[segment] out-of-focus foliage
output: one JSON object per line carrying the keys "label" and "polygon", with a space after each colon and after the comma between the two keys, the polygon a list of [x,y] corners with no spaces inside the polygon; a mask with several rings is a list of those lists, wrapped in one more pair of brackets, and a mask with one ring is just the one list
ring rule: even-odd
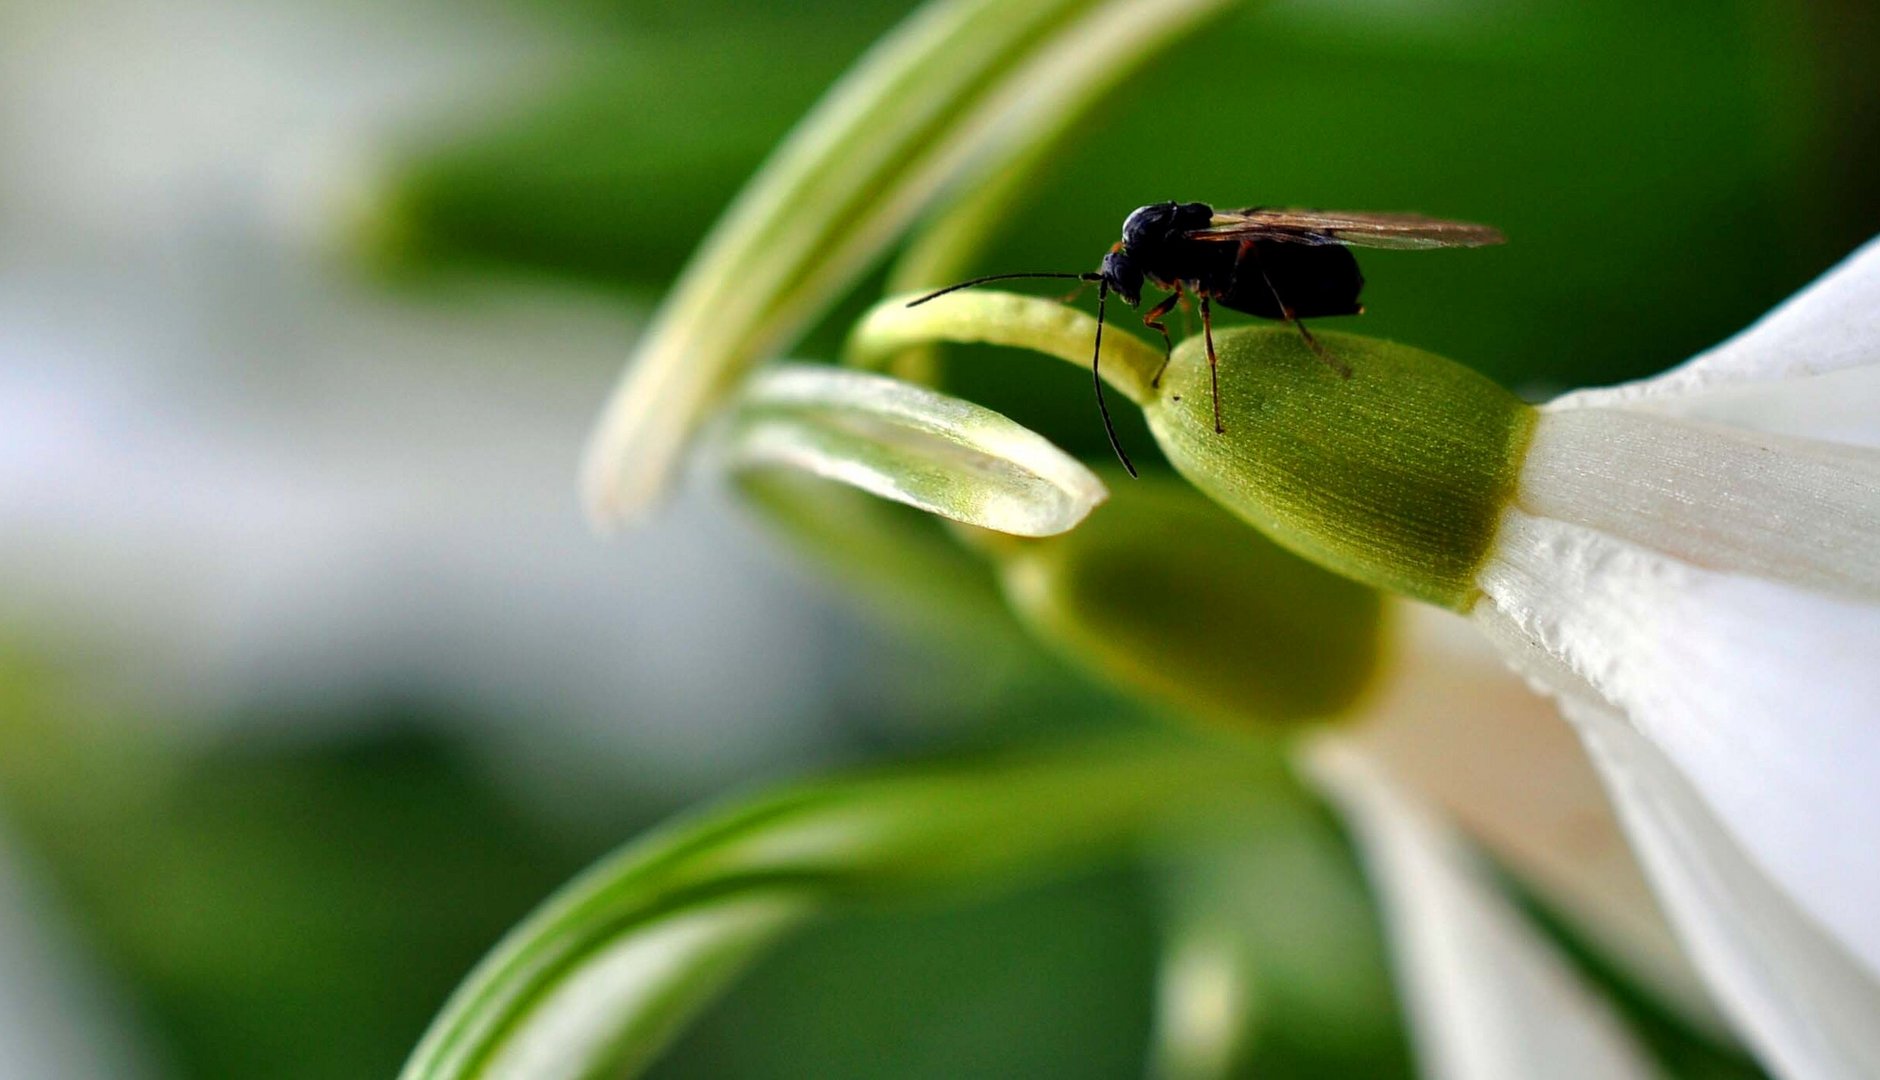
{"label": "out-of-focus foliage", "polygon": [[[983,267],[1091,269],[1131,207],[1163,198],[1433,212],[1495,223],[1512,238],[1506,249],[1464,253],[1367,253],[1367,333],[1404,339],[1473,364],[1513,385],[1549,388],[1608,382],[1658,369],[1733,331],[1850,246],[1851,222],[1869,210],[1832,177],[1844,134],[1819,105],[1838,91],[1811,56],[1819,46],[1809,8],[1791,3],[1629,5],[1552,0],[1537,7],[1247,5],[1134,80],[1041,177]],[[777,46],[747,45],[735,22],[700,12],[642,36],[609,67],[605,86],[586,76],[476,134],[414,154],[394,205],[411,253],[482,257],[646,287],[669,276],[741,179],[846,58],[833,31],[796,53],[793,31],[771,29]],[[701,118],[678,136],[660,134],[679,115]],[[991,380],[1029,382],[1001,365]],[[706,146],[716,168],[699,166]]]}
{"label": "out-of-focus foliage", "polygon": [[693,1010],[757,952],[809,916],[857,903],[920,902],[1031,881],[1096,858],[1118,859],[1158,841],[1192,836],[1220,816],[1241,824],[1282,827],[1301,799],[1269,745],[1134,738],[806,784],[755,798],[635,840],[564,888],[512,932],[464,981],[406,1066],[407,1080],[522,1074],[552,1080],[642,1067]]}
{"label": "out-of-focus foliage", "polygon": [[[331,744],[230,746],[193,754],[157,738],[129,738],[119,717],[89,714],[66,668],[20,660],[0,666],[0,812],[73,912],[93,952],[126,978],[134,1008],[148,1020],[179,1076],[305,1078],[392,1074],[443,995],[496,935],[593,854],[583,841],[556,833],[522,811],[463,750],[427,733],[424,711],[393,707],[360,723],[378,731]],[[631,823],[645,815],[615,808],[612,816]]]}

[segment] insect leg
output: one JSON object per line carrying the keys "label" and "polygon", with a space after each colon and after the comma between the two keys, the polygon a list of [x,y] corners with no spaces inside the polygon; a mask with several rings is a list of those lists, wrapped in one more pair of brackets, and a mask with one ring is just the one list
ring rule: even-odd
{"label": "insect leg", "polygon": [[1209,297],[1205,294],[1201,294],[1199,303],[1203,327],[1205,345],[1210,369],[1211,393],[1216,434],[1225,433],[1221,418],[1218,383],[1218,362],[1211,331],[1211,309]]}
{"label": "insect leg", "polygon": [[1343,378],[1350,378],[1352,373],[1348,365],[1333,355],[1320,344],[1281,296],[1259,259],[1257,251],[1251,242],[1244,242],[1241,246],[1241,263],[1251,262],[1260,275],[1281,312],[1283,320],[1297,329],[1304,341],[1318,358]]}
{"label": "insect leg", "polygon": [[1165,357],[1151,381],[1151,387],[1159,387],[1160,380],[1168,365],[1172,356],[1172,341],[1163,319],[1173,308],[1182,296],[1181,286],[1178,281],[1175,292],[1144,314],[1143,320],[1146,327],[1156,330],[1163,337],[1165,345]]}
{"label": "insect leg", "polygon": [[1286,320],[1297,329],[1305,342],[1319,358],[1342,378],[1350,378],[1352,374],[1350,367],[1323,347],[1310,332],[1304,323],[1288,310],[1285,313]]}

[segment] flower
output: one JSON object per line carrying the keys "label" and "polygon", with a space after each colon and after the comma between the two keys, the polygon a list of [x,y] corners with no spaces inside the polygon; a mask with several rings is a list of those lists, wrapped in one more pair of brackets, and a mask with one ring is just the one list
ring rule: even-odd
{"label": "flower", "polygon": [[1357,372],[1340,381],[1279,328],[1217,334],[1226,435],[1213,434],[1206,365],[1195,348],[1179,348],[1146,417],[1172,464],[1208,495],[1294,550],[1358,580],[1467,614],[1577,727],[1673,924],[1726,1011],[1766,1063],[1785,1076],[1880,1076],[1880,783],[1880,431],[1880,242],[1875,242],[1738,338],[1656,379],[1530,407],[1460,365],[1404,346],[1338,334],[1324,338]]}
{"label": "flower", "polygon": [[[1577,728],[1673,925],[1725,1011],[1768,1065],[1787,1076],[1880,1076],[1880,745],[1880,240],[1735,339],[1657,378],[1530,407],[1459,364],[1400,345],[1328,332],[1323,338],[1356,372],[1338,380],[1283,328],[1247,328],[1216,335],[1225,435],[1214,431],[1207,362],[1194,341],[1179,347],[1160,385],[1137,397],[1168,460],[1200,490],[1287,547],[1351,578],[1466,614]],[[857,332],[862,351],[906,344],[902,338],[991,340],[1040,348],[1038,303],[986,296],[928,313],[920,326],[883,308]]]}
{"label": "flower", "polygon": [[1469,614],[1535,684],[1557,698],[1599,766],[1621,818],[1687,947],[1727,1010],[1773,1068],[1792,1077],[1880,1075],[1880,739],[1880,399],[1880,241],[1874,242],[1741,335],[1661,376],[1630,385],[1568,395],[1540,409],[1509,507],[1475,578],[1482,592]]}

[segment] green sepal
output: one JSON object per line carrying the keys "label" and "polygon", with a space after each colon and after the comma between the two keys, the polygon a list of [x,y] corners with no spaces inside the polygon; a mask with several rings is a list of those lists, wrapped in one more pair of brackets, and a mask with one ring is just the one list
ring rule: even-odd
{"label": "green sepal", "polygon": [[1174,468],[1212,498],[1294,551],[1361,582],[1453,609],[1467,609],[1478,594],[1474,579],[1514,489],[1520,463],[1534,425],[1535,411],[1484,376],[1460,364],[1408,346],[1340,333],[1319,333],[1324,349],[1352,370],[1348,379],[1314,354],[1294,329],[1276,326],[1239,328],[1216,333],[1222,433],[1216,433],[1205,349],[1198,335],[1181,344],[1146,411],[1151,429]]}

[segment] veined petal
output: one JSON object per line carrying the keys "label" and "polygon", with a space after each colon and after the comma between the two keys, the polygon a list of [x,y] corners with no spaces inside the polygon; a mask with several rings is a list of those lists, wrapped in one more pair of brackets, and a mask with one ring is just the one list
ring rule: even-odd
{"label": "veined petal", "polygon": [[1701,569],[1583,526],[1536,517],[1511,509],[1481,581],[1485,596],[1473,615],[1511,653],[1531,648],[1550,658],[1556,678],[1544,678],[1558,693],[1568,677],[1625,717],[1715,814],[1719,827],[1737,839],[1746,863],[1759,869],[1863,965],[1869,977],[1880,970],[1880,922],[1874,907],[1880,885],[1880,786],[1873,775],[1880,749],[1880,607],[1774,581]]}
{"label": "veined petal", "polygon": [[732,467],[743,469],[770,466],[793,467],[961,522],[1020,536],[1047,536],[1070,530],[1107,497],[1107,490],[1094,473],[1041,436],[995,412],[969,402],[888,377],[817,365],[782,365],[753,378],[738,405],[727,444]]}
{"label": "veined petal", "polygon": [[1425,809],[1406,796],[1362,751],[1327,737],[1307,749],[1306,766],[1342,810],[1356,837],[1386,910],[1386,920],[1425,1076],[1440,1080],[1478,1080],[1652,1077],[1658,1072],[1607,1004],[1583,984],[1571,966],[1498,892],[1475,857]]}
{"label": "veined petal", "polygon": [[1880,238],[1867,243],[1804,290],[1731,339],[1658,376],[1613,387],[1579,391],[1555,400],[1548,408],[1627,407],[1710,419],[1761,430],[1871,447],[1880,445]]}
{"label": "veined petal", "polygon": [[1514,662],[1537,681],[1556,688],[1565,715],[1576,724],[1595,759],[1624,826],[1682,934],[1686,947],[1739,1027],[1774,1072],[1787,1077],[1833,1080],[1880,1075],[1880,984],[1753,861],[1676,764],[1549,655],[1533,647],[1520,630],[1489,609],[1482,620],[1492,636],[1505,643]]}
{"label": "veined petal", "polygon": [[1542,410],[1520,473],[1516,504],[1534,514],[1590,527],[1698,566],[1785,581],[1850,596],[1880,600],[1880,451],[1764,433],[1621,409]]}

